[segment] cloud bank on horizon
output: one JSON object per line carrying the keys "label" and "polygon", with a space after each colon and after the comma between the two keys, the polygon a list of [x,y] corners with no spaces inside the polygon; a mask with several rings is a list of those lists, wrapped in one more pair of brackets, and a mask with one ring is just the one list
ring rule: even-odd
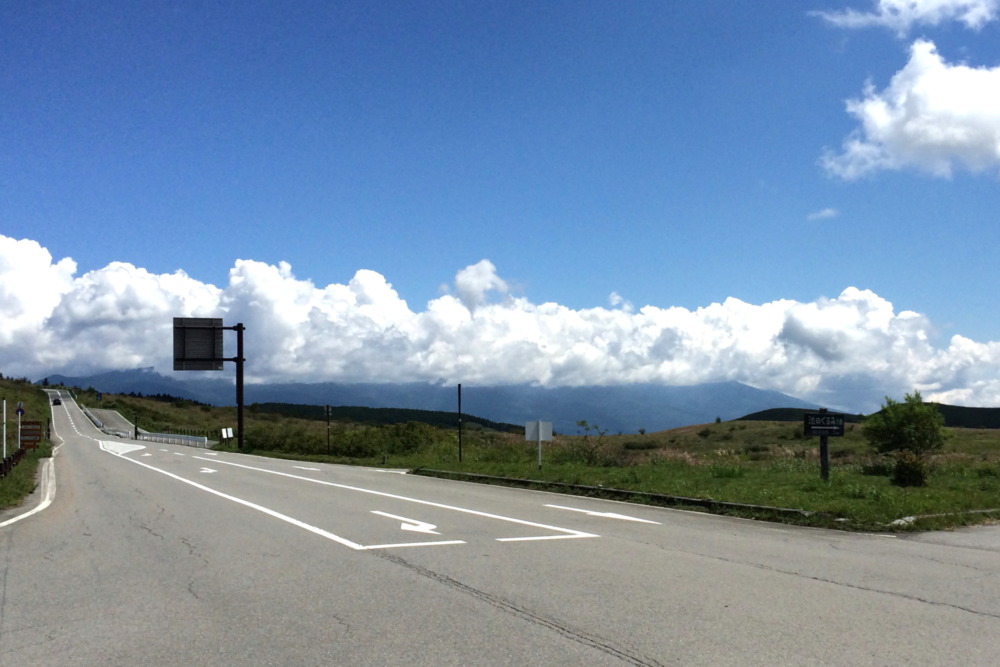
{"label": "cloud bank on horizon", "polygon": [[[908,63],[893,76],[887,87],[880,91],[870,81],[864,85],[862,97],[848,100],[845,108],[860,124],[844,141],[840,151],[827,150],[819,161],[829,174],[850,181],[879,171],[913,169],[940,177],[950,177],[957,168],[978,172],[1000,169],[1000,81],[1000,67],[974,67],[961,63],[951,63],[939,54],[934,41],[920,38],[911,43]],[[955,21],[975,31],[1000,18],[1000,0],[878,0],[874,11],[813,12],[833,25],[842,28],[886,27],[904,37],[915,28]]]}
{"label": "cloud bank on horizon", "polygon": [[0,333],[0,370],[6,375],[38,379],[54,373],[74,374],[152,366],[167,375],[172,367],[172,317],[222,317],[227,325],[246,324],[247,378],[249,382],[412,382],[491,384],[530,383],[546,386],[570,386],[651,383],[682,385],[732,380],[779,391],[841,409],[863,412],[877,408],[883,396],[921,389],[929,400],[968,405],[1000,405],[1000,342],[978,342],[956,335],[943,346],[935,346],[933,324],[917,312],[895,311],[891,303],[870,291],[847,286],[838,296],[806,303],[784,300],[755,305],[731,298],[693,310],[648,305],[637,309],[616,293],[609,297],[609,306],[575,310],[555,303],[538,303],[513,295],[489,259],[459,270],[446,292],[416,311],[401,299],[383,274],[361,269],[346,283],[320,287],[293,274],[290,264],[271,265],[251,260],[236,260],[224,288],[198,282],[181,271],[158,275],[121,261],[78,276],[72,258],[55,259],[36,241],[0,236],[0,309],[9,314]]}

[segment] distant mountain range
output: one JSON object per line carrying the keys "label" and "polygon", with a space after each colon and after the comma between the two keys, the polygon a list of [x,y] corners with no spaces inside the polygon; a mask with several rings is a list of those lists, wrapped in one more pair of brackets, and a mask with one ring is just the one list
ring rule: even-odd
{"label": "distant mountain range", "polygon": [[[518,424],[536,420],[549,421],[557,433],[574,434],[580,431],[577,422],[583,420],[611,433],[653,432],[681,426],[733,419],[771,408],[794,408],[817,409],[816,405],[778,392],[761,390],[736,382],[724,382],[688,386],[636,385],[547,388],[528,385],[487,386],[462,385],[462,412],[496,422]],[[246,384],[244,400],[248,406],[254,403],[278,403],[411,409],[458,412],[458,387],[421,383],[393,384],[285,383],[281,384]],[[232,380],[197,377],[184,381],[158,374],[151,368],[124,371],[113,371],[84,377],[48,376],[47,382],[111,393],[152,395],[161,394],[190,399],[213,405],[235,405],[235,389]]]}

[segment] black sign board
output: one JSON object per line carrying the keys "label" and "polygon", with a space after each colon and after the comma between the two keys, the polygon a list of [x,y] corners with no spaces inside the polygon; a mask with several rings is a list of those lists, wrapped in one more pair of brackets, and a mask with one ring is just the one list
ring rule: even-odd
{"label": "black sign board", "polygon": [[223,370],[223,322],[221,318],[174,318],[174,370]]}
{"label": "black sign board", "polygon": [[806,413],[804,416],[804,436],[843,436],[845,420],[843,414],[823,413]]}

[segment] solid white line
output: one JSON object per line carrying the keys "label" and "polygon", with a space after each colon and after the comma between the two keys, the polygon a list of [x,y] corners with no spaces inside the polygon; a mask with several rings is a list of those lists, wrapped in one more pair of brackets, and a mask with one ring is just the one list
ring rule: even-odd
{"label": "solid white line", "polygon": [[496,541],[503,542],[532,541],[554,540],[563,539],[575,539],[583,537],[595,537],[597,535],[579,534],[577,535],[559,535],[543,536],[525,537],[503,538],[496,538]]}
{"label": "solid white line", "polygon": [[58,446],[53,451],[52,457],[43,461],[41,476],[41,492],[42,500],[35,508],[27,512],[0,523],[0,528],[10,525],[16,522],[40,512],[48,507],[54,499],[56,491],[56,484],[54,460]]}
{"label": "solid white line", "polygon": [[453,545],[466,544],[466,542],[459,540],[452,540],[450,541],[427,542],[409,543],[399,543],[367,546],[361,548],[364,550],[373,550],[403,547],[441,546],[446,545]]}
{"label": "solid white line", "polygon": [[216,459],[216,463],[282,476],[323,485],[375,495],[473,515],[564,533],[574,537],[599,537],[599,535],[508,517],[470,509],[464,508],[368,489],[319,480],[283,472],[270,470]]}
{"label": "solid white line", "polygon": [[101,449],[130,462],[147,468],[199,489],[233,502],[240,504],[298,527],[335,542],[356,550],[365,550],[363,546],[324,530],[252,502],[224,493],[139,461],[117,453],[111,449],[105,448],[105,444],[102,440]]}
{"label": "solid white line", "polygon": [[606,512],[601,512],[583,509],[550,504],[544,505],[551,508],[572,511],[587,514],[585,515],[601,518],[607,518],[658,525],[663,525],[658,522],[616,513]]}

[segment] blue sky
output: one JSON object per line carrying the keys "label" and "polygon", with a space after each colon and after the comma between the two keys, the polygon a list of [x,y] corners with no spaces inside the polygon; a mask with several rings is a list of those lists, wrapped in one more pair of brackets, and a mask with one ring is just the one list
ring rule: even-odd
{"label": "blue sky", "polygon": [[[61,299],[89,274],[121,261],[158,277],[182,273],[198,284],[231,291],[234,266],[241,260],[279,268],[316,289],[349,284],[360,270],[379,274],[417,316],[446,294],[463,294],[458,274],[479,265],[479,303],[519,299],[569,310],[708,309],[732,299],[755,306],[779,302],[823,305],[851,287],[889,303],[894,317],[911,310],[923,317],[922,336],[939,352],[957,335],[984,344],[999,340],[997,250],[1000,246],[1000,107],[976,105],[975,88],[1000,95],[1000,25],[996,0],[691,2],[5,2],[0,8],[0,236],[38,244],[52,259],[46,270],[69,257],[74,264]],[[903,103],[879,125],[879,106],[895,94],[926,103],[910,117]],[[875,394],[937,382],[926,375],[909,375],[869,389]],[[33,372],[75,360],[55,354],[24,366]],[[1000,399],[1000,387],[966,395],[969,402]],[[68,321],[54,298],[44,326]],[[980,73],[970,85],[960,76],[963,65]]]}

